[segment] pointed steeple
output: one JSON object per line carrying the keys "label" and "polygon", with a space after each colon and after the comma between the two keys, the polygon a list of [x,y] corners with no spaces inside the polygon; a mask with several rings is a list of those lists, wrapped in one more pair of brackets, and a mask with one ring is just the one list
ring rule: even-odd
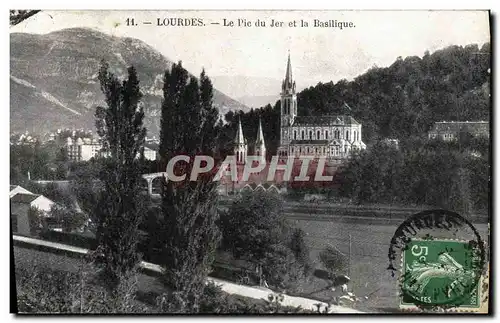
{"label": "pointed steeple", "polygon": [[261,121],[261,119],[259,116],[259,124],[257,136],[256,143],[256,145],[265,145],[263,133]]}
{"label": "pointed steeple", "polygon": [[295,82],[293,81],[292,70],[290,54],[290,51],[288,54],[288,58],[286,72],[285,77],[283,81],[282,86],[283,93],[292,94],[296,93],[295,92]]}
{"label": "pointed steeple", "polygon": [[292,69],[291,65],[290,52],[288,52],[288,59],[286,72],[285,77],[285,84],[287,84],[291,85],[293,81],[292,74]]}
{"label": "pointed steeple", "polygon": [[242,144],[241,145],[245,144],[245,142],[242,129],[241,120],[239,117],[239,122],[237,131],[235,140],[235,144],[238,145]]}
{"label": "pointed steeple", "polygon": [[247,155],[247,148],[248,148],[244,137],[243,134],[241,122],[241,120],[239,117],[239,122],[235,140],[234,147],[234,153],[236,157],[236,161],[240,164],[245,162]]}
{"label": "pointed steeple", "polygon": [[262,157],[261,161],[265,161],[266,155],[266,150],[263,133],[261,121],[261,119],[259,116],[259,124],[256,142],[255,143],[255,155],[260,156]]}

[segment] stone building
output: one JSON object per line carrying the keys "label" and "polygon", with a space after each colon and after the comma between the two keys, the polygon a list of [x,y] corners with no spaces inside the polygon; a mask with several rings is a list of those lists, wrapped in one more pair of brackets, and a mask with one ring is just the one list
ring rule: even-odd
{"label": "stone building", "polygon": [[[366,147],[362,140],[362,125],[352,117],[346,115],[330,116],[297,116],[297,104],[296,84],[293,79],[292,72],[291,61],[289,56],[284,80],[282,84],[281,99],[281,104],[280,145],[278,149],[278,154],[283,157],[290,156],[298,156],[325,157],[331,161],[341,162],[347,158],[353,150],[365,149]],[[350,108],[344,103],[345,108]]]}
{"label": "stone building", "polygon": [[450,141],[457,140],[461,133],[467,133],[475,137],[483,136],[484,137],[489,138],[489,122],[485,121],[444,121],[440,122],[435,122],[433,128],[429,131],[428,135],[429,139],[440,139],[444,141]]}

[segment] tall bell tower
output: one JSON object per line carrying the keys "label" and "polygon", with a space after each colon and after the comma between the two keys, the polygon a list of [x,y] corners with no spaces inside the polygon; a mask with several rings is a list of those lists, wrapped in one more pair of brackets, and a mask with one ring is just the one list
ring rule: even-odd
{"label": "tall bell tower", "polygon": [[[280,120],[281,122],[280,129],[281,127],[280,140],[280,146],[286,146],[290,144],[291,138],[290,128],[294,121],[297,114],[297,107],[296,84],[292,76],[292,68],[291,64],[290,53],[289,52],[288,58],[285,77],[282,84],[281,99],[281,116]],[[280,147],[280,151],[286,147]]]}

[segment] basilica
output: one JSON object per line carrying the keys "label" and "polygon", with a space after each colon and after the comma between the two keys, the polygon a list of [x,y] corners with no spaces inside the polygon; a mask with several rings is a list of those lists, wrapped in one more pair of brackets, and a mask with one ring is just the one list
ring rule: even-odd
{"label": "basilica", "polygon": [[[280,126],[280,140],[278,150],[279,156],[285,158],[289,156],[298,157],[302,156],[325,157],[332,163],[342,163],[353,151],[367,148],[362,139],[362,125],[352,117],[347,115],[325,116],[297,116],[297,103],[296,84],[292,76],[291,60],[289,54],[284,81],[282,82],[281,99]],[[238,162],[244,162],[247,152],[247,144],[239,123],[235,142],[234,151]],[[256,147],[256,154],[265,156],[265,147],[261,123],[259,125]],[[348,108],[347,104],[343,105]]]}

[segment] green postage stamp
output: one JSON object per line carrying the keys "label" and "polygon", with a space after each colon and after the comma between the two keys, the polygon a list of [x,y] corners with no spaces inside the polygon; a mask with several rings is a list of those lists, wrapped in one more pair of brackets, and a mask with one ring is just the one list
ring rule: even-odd
{"label": "green postage stamp", "polygon": [[482,282],[484,277],[481,276],[480,259],[476,251],[477,247],[474,242],[454,240],[427,240],[413,239],[407,243],[402,255],[402,272],[400,285],[401,289],[400,308],[405,309],[450,309],[457,311],[482,312],[482,307],[486,305],[482,303]]}

